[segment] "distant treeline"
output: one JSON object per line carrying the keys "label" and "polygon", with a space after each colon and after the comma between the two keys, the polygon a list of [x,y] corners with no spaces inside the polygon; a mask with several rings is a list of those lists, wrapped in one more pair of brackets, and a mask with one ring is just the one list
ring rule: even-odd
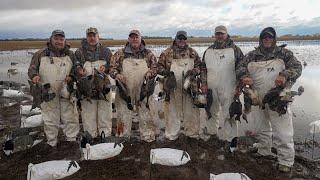
{"label": "distant treeline", "polygon": [[[26,39],[20,39],[0,40],[0,51],[20,50],[23,49],[37,49],[45,47],[48,39],[41,39],[30,38]],[[320,40],[320,34],[310,35],[293,35],[287,34],[289,35],[284,35],[277,38],[279,41],[304,40]],[[153,45],[168,45],[172,44],[173,39],[170,37],[144,37],[146,44]],[[127,43],[127,39],[101,39],[101,43],[106,46],[122,46]],[[188,37],[188,43],[204,43],[209,44],[213,43],[215,39],[211,37]],[[259,41],[258,36],[250,37],[241,36],[237,35],[230,36],[236,42],[255,42]],[[74,38],[70,39],[67,39],[72,48],[77,48],[81,46],[81,38]]]}
{"label": "distant treeline", "polygon": [[[48,38],[14,38],[10,39],[0,39],[0,41],[47,41],[50,39]],[[67,38],[67,40],[81,40],[84,38]],[[115,40],[112,38],[100,38],[100,40]]]}
{"label": "distant treeline", "polygon": [[142,36],[142,39],[172,39],[172,37],[168,37],[158,36]]}

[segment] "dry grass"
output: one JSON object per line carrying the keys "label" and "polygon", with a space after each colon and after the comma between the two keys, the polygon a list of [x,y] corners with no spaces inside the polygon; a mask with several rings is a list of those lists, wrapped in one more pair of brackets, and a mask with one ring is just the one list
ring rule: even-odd
{"label": "dry grass", "polygon": [[[25,49],[38,49],[43,47],[46,45],[46,41],[32,41],[24,40],[26,41],[20,40],[22,41],[15,40],[11,40],[9,41],[0,41],[0,51],[20,50]],[[167,45],[172,43],[172,39],[145,39],[146,44],[161,45]],[[189,38],[188,41],[190,43],[211,43],[215,40],[213,38],[203,37],[198,37],[194,38]],[[110,46],[116,46],[123,45],[128,41],[123,39],[124,40],[103,40],[101,41],[103,45]],[[283,41],[292,40],[319,40],[320,38],[318,37],[311,37],[313,36],[307,37],[297,37],[293,36],[291,37],[280,37],[279,40],[285,40]],[[237,37],[232,39],[237,42],[251,41],[255,41],[259,40],[255,37]],[[71,47],[76,48],[80,47],[81,40],[68,40],[68,41],[71,45]]]}

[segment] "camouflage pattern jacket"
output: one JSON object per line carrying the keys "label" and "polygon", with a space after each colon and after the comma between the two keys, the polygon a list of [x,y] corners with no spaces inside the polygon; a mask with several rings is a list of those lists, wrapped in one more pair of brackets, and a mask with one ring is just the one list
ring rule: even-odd
{"label": "camouflage pattern jacket", "polygon": [[192,71],[195,75],[200,75],[201,83],[203,84],[207,84],[206,71],[205,65],[201,60],[197,52],[192,48],[187,45],[183,48],[179,48],[173,41],[173,45],[169,48],[168,48],[163,52],[161,54],[159,58],[158,65],[158,74],[163,75],[171,69],[171,65],[172,59],[176,59],[189,58],[193,59],[194,63],[194,67]]}
{"label": "camouflage pattern jacket", "polygon": [[106,69],[106,73],[108,73],[109,68],[112,55],[112,53],[110,49],[106,47],[105,47],[100,43],[97,44],[96,47],[95,51],[89,50],[89,46],[86,39],[83,39],[81,43],[82,46],[78,49],[77,49],[75,53],[76,61],[76,66],[79,67],[83,67],[83,66],[86,61],[90,61],[93,62],[99,60],[105,60],[106,62],[106,66],[105,64]]}
{"label": "camouflage pattern jacket", "polygon": [[62,57],[69,56],[73,63],[73,67],[71,71],[71,74],[74,75],[75,73],[75,62],[76,62],[74,53],[70,49],[70,45],[66,44],[64,49],[60,50],[56,50],[51,44],[49,41],[47,44],[47,47],[40,50],[36,52],[33,56],[28,69],[28,75],[31,80],[34,76],[40,75],[39,74],[39,69],[41,61],[41,58],[46,56],[55,57]]}
{"label": "camouflage pattern jacket", "polygon": [[117,74],[121,73],[123,69],[122,70],[123,61],[124,59],[129,58],[144,59],[145,57],[147,65],[153,75],[156,75],[157,71],[157,60],[155,56],[151,51],[151,50],[145,48],[145,44],[143,40],[142,39],[142,43],[138,52],[133,52],[128,42],[124,48],[120,49],[112,56],[110,66],[110,74],[112,78],[115,78]]}
{"label": "camouflage pattern jacket", "polygon": [[249,75],[247,67],[249,63],[254,61],[258,62],[261,61],[265,61],[278,58],[283,60],[285,64],[285,70],[283,70],[283,71],[279,73],[283,75],[286,77],[288,83],[294,83],[299,76],[300,78],[300,76],[302,72],[302,66],[300,61],[298,61],[291,51],[287,49],[282,46],[277,46],[276,43],[276,38],[273,47],[271,50],[265,50],[262,45],[262,35],[266,29],[265,29],[261,32],[260,37],[260,42],[258,47],[254,50],[249,52],[244,58],[244,59],[237,64],[236,71],[237,80],[239,80],[244,77],[248,77]]}

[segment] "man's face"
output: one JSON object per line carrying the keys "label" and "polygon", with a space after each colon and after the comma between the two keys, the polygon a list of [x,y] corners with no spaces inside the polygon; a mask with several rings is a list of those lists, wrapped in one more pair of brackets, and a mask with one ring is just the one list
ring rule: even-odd
{"label": "man's face", "polygon": [[96,33],[91,33],[87,34],[87,41],[90,46],[95,46],[99,41],[99,35]]}
{"label": "man's face", "polygon": [[182,35],[183,36],[178,36],[176,40],[176,43],[178,47],[182,47],[186,46],[187,43],[186,42],[187,38],[186,37]]}
{"label": "man's face", "polygon": [[274,40],[273,36],[269,34],[264,34],[262,37],[262,41],[263,47],[268,48],[272,47]]}
{"label": "man's face", "polygon": [[130,36],[129,34],[128,40],[131,46],[132,47],[136,49],[138,49],[140,47],[141,43],[141,37],[139,35],[135,34],[131,34]]}
{"label": "man's face", "polygon": [[51,38],[51,42],[53,46],[57,49],[63,49],[65,46],[65,37],[61,35],[55,35]]}
{"label": "man's face", "polygon": [[216,41],[221,42],[227,41],[226,40],[228,36],[226,33],[218,32],[216,33],[215,34]]}

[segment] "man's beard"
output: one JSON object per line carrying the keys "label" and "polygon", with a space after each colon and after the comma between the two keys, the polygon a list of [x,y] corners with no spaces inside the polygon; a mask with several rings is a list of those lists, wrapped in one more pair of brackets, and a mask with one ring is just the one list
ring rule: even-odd
{"label": "man's beard", "polygon": [[224,40],[216,40],[216,43],[217,47],[223,47],[225,45],[226,41]]}
{"label": "man's beard", "polygon": [[57,53],[60,53],[64,50],[65,46],[60,47],[62,46],[57,46],[53,44],[51,45],[52,51],[53,51]]}

